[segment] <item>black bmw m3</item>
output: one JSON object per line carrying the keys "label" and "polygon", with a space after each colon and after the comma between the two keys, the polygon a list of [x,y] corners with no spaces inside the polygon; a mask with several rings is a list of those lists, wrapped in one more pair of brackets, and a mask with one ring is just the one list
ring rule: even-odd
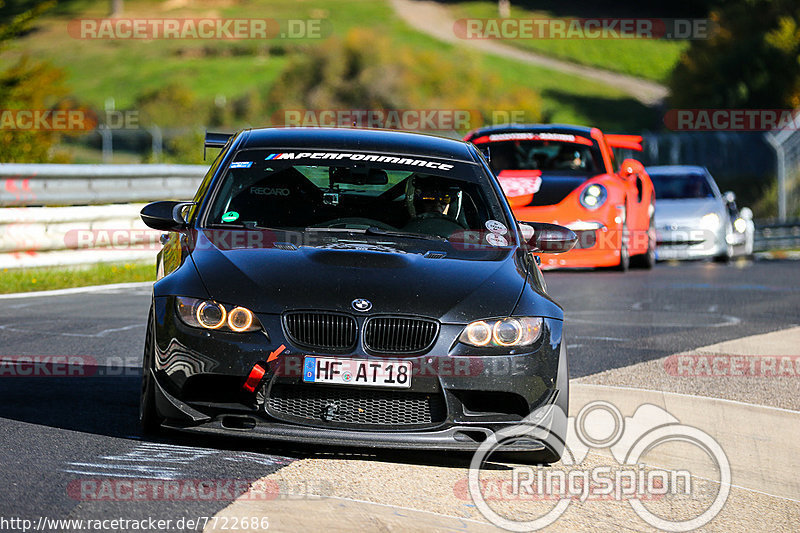
{"label": "black bmw m3", "polygon": [[[234,135],[208,134],[205,146],[222,148],[191,202],[155,202],[141,210],[144,222],[167,233],[159,256],[144,353],[140,419],[145,432],[162,429],[321,444],[367,447],[473,450],[495,430],[518,424],[537,408],[552,406],[567,412],[568,380],[562,309],[547,295],[535,253],[567,251],[575,242],[575,234],[560,226],[516,221],[484,157],[469,143],[431,136],[380,130],[298,128],[245,130]],[[510,449],[538,461],[558,460],[563,448],[534,439],[516,442]],[[565,427],[551,427],[563,436]]]}

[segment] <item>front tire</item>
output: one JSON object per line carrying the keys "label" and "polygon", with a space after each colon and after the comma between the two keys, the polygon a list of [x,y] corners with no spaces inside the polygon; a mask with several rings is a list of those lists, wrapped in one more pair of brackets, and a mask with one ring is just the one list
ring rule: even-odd
{"label": "front tire", "polygon": [[637,268],[650,269],[654,268],[656,261],[656,254],[655,250],[656,246],[655,227],[653,216],[649,221],[648,234],[647,251],[643,254],[638,255],[633,257],[631,264]]}
{"label": "front tire", "polygon": [[613,270],[623,272],[627,272],[630,267],[630,256],[628,246],[628,232],[627,225],[624,221],[621,232],[620,255],[619,264],[611,268]]}
{"label": "front tire", "polygon": [[153,435],[159,432],[163,419],[159,414],[156,407],[155,394],[155,386],[152,370],[154,366],[155,342],[153,316],[153,309],[151,308],[148,320],[142,366],[142,382],[140,399],[139,420],[141,430],[144,435]]}

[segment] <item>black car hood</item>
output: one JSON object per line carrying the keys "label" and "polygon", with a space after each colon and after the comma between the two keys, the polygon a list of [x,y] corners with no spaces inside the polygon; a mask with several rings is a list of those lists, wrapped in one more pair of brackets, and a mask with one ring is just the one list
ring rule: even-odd
{"label": "black car hood", "polygon": [[324,309],[354,313],[351,304],[356,298],[365,298],[373,304],[371,313],[413,314],[435,318],[447,323],[461,323],[482,317],[507,316],[512,312],[525,285],[525,272],[512,249],[499,255],[500,260],[431,259],[417,253],[386,250],[318,248],[307,246],[287,250],[271,247],[221,249],[213,245],[201,231],[191,257],[211,298],[221,302],[244,306],[258,313],[279,313],[291,309]]}

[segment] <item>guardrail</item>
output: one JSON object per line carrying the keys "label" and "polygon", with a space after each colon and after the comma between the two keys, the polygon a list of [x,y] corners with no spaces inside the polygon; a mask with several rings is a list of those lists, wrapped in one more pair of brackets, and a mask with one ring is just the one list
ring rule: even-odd
{"label": "guardrail", "polygon": [[145,202],[163,199],[187,199],[193,196],[208,167],[201,165],[170,165],[164,164],[140,165],[0,164],[0,207],[47,206],[64,206]]}
{"label": "guardrail", "polygon": [[153,258],[160,247],[158,239],[160,232],[146,228],[139,217],[139,211],[146,202],[170,199],[191,199],[208,168],[201,165],[114,165],[0,164],[0,268],[11,268],[76,265],[108,261],[122,262]]}
{"label": "guardrail", "polygon": [[793,249],[800,249],[800,220],[790,221],[791,222],[764,224],[756,224],[754,239],[754,251],[759,252],[763,251]]}

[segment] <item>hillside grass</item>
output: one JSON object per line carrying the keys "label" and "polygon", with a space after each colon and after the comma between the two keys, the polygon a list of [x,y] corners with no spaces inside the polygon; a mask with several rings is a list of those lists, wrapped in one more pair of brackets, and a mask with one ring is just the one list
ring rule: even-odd
{"label": "hillside grass", "polygon": [[[324,46],[324,41],[317,39],[274,39],[267,41],[149,40],[81,40],[71,37],[67,31],[68,21],[82,17],[99,19],[105,16],[108,3],[80,0],[64,3],[39,21],[34,31],[14,41],[0,56],[0,63],[7,64],[24,55],[53,63],[67,71],[66,85],[78,101],[102,110],[112,98],[116,109],[131,109],[143,91],[179,83],[190,88],[198,100],[210,104],[220,98],[231,100],[250,91],[265,93],[286,66],[290,54],[303,53],[304,47]],[[157,2],[144,0],[126,0],[124,17],[173,18],[208,17],[298,19],[323,19],[334,34],[343,35],[353,27],[366,27],[390,38],[398,48],[408,47],[439,57],[444,61],[463,61],[465,56],[486,72],[500,77],[508,87],[521,85],[541,92],[544,117],[547,121],[594,125],[612,131],[634,131],[659,126],[657,114],[615,87],[502,58],[457,49],[411,29],[395,15],[388,2],[377,0],[307,0],[299,3],[280,0],[257,0],[238,2],[218,0]],[[482,4],[458,4],[457,9],[482,9]],[[424,87],[408,87],[424,95]]]}
{"label": "hillside grass", "polygon": [[[678,40],[638,39],[522,39],[505,39],[501,42],[523,49],[581,64],[626,74],[664,83],[679,60],[682,52],[688,48],[688,41]],[[491,19],[498,19],[497,1],[458,2],[449,6],[454,19],[468,18]],[[548,11],[535,11],[517,7],[512,1],[511,18],[528,19],[555,19],[560,18]]]}

